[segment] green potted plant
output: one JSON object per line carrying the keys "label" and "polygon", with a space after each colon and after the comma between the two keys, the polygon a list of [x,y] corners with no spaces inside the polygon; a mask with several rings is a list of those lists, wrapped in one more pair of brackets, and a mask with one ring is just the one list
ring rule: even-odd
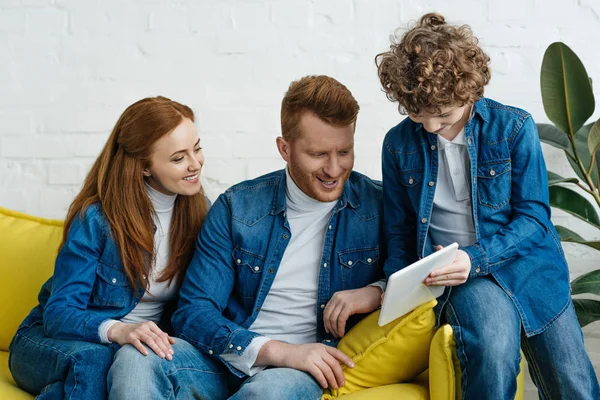
{"label": "green potted plant", "polygon": [[[594,228],[600,230],[600,219],[597,211],[600,206],[600,194],[599,190],[600,176],[600,120],[587,124],[596,107],[592,87],[592,82],[578,56],[564,43],[557,42],[550,45],[544,55],[541,71],[541,90],[544,109],[548,118],[554,124],[537,124],[541,141],[563,150],[566,157],[577,177],[562,177],[555,173],[548,171],[548,178],[550,201],[551,206],[560,209],[585,222]],[[600,319],[600,301],[589,299],[573,298],[575,308],[581,327]],[[573,295],[586,293],[600,295],[600,269],[585,274],[572,281],[571,286]],[[556,227],[562,241],[576,243],[600,250],[600,240],[586,240],[574,231],[558,225]],[[589,194],[584,196],[581,192]]]}

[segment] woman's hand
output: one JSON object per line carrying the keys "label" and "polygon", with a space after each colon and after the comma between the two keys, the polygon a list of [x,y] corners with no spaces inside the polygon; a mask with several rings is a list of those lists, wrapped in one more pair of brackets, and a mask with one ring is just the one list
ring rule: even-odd
{"label": "woman's hand", "polygon": [[119,322],[111,326],[107,333],[108,339],[113,342],[117,342],[121,345],[127,344],[131,344],[144,355],[148,356],[148,351],[144,345],[145,344],[153,350],[159,357],[171,360],[174,352],[171,345],[175,343],[174,339],[164,332],[152,321],[147,321],[139,324],[130,324]]}

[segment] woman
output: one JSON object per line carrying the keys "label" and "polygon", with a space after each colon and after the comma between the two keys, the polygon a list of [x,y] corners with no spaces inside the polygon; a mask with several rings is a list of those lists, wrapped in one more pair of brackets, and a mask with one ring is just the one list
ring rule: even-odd
{"label": "woman", "polygon": [[[63,239],[56,261],[54,274],[43,287],[39,295],[39,303],[21,325],[11,344],[9,365],[15,380],[20,387],[43,398],[103,399],[107,396],[106,379],[116,351],[128,343],[143,354],[170,360],[177,358],[177,346],[168,333],[169,310],[176,300],[178,289],[194,250],[195,240],[205,217],[208,205],[203,193],[199,177],[204,161],[192,110],[188,107],[163,97],[143,99],[128,107],[121,116],[68,211]],[[128,377],[114,376],[113,381]]]}

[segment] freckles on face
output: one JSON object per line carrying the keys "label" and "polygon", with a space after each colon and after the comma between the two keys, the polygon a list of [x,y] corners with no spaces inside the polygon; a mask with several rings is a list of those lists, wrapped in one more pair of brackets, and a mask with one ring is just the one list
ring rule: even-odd
{"label": "freckles on face", "polygon": [[202,150],[195,125],[191,120],[184,118],[182,122],[172,131],[161,138],[155,143],[150,160],[149,175],[146,180],[150,186],[162,193],[169,195],[179,194],[184,195],[194,195],[201,190],[200,174],[204,161]]}

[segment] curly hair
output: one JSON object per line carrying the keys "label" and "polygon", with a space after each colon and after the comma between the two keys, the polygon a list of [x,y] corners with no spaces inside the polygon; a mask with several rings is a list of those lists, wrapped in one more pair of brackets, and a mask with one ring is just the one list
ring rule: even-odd
{"label": "curly hair", "polygon": [[379,78],[388,99],[393,102],[398,101],[398,109],[401,114],[417,114],[424,112],[431,114],[439,114],[444,107],[462,106],[474,102],[483,97],[484,87],[490,80],[489,58],[479,46],[478,41],[468,25],[456,26],[448,25],[442,15],[435,13],[428,13],[422,17],[418,23],[403,34],[399,41],[397,32],[392,35],[390,50],[379,54],[375,57]]}
{"label": "curly hair", "polygon": [[291,83],[282,101],[281,112],[281,121],[282,135],[285,140],[292,140],[298,137],[300,130],[300,119],[305,112],[312,112],[323,121],[333,126],[346,126],[356,122],[359,110],[359,106],[352,94],[345,86],[335,79],[328,76],[322,75],[318,76],[307,76]]}

